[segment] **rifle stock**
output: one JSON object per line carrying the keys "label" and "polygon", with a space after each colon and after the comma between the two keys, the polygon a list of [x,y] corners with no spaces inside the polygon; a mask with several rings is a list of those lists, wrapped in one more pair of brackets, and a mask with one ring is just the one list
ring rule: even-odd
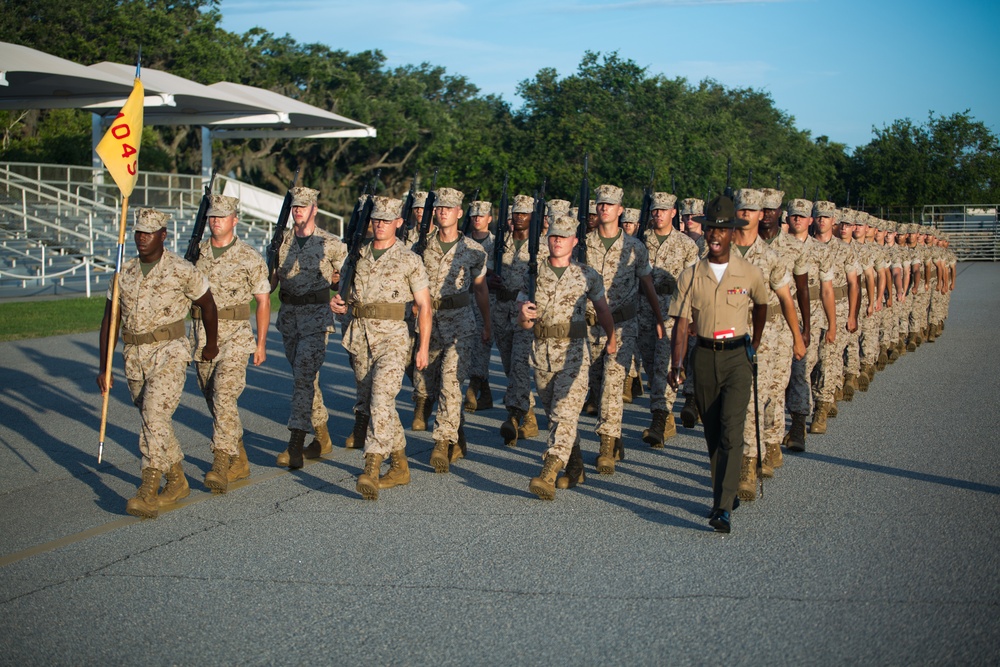
{"label": "rifle stock", "polygon": [[[348,245],[348,255],[341,270],[339,288],[339,293],[342,299],[346,302],[350,297],[356,266],[361,254],[361,248],[364,242],[374,203],[374,196],[381,170],[379,169],[370,183],[366,185],[360,198],[355,204],[348,230],[349,234]],[[364,199],[364,203],[359,200]]]}
{"label": "rifle stock", "polygon": [[405,241],[407,233],[410,227],[410,218],[412,215],[413,206],[415,201],[416,188],[418,175],[416,172],[403,205],[401,215],[403,222],[397,231],[397,238]]}
{"label": "rifle stock", "polygon": [[508,193],[509,175],[505,170],[498,212],[494,246],[493,267],[493,273],[500,277],[502,273],[502,262],[504,253],[508,222],[508,217],[509,197]]}
{"label": "rifle stock", "polygon": [[473,203],[478,200],[481,188],[477,188],[473,193],[465,212],[465,220],[463,225],[462,234],[468,237],[472,230],[471,221],[471,214]]}
{"label": "rifle stock", "polygon": [[586,236],[588,231],[590,192],[588,172],[589,172],[589,154],[585,154],[583,176],[581,182],[579,196],[578,219],[577,237],[578,241],[576,249],[577,251],[577,261],[582,264],[587,264]]}
{"label": "rifle stock", "polygon": [[733,198],[733,189],[731,185],[732,166],[732,162],[731,157],[727,157],[727,166],[726,183],[724,191],[724,195],[729,198]]}
{"label": "rifle stock", "polygon": [[195,220],[195,224],[193,228],[192,233],[185,255],[185,260],[193,264],[197,262],[200,256],[200,244],[202,240],[207,220],[207,215],[210,205],[210,199],[213,190],[217,169],[213,168],[209,182],[205,187],[202,199]]}
{"label": "rifle stock", "polygon": [[639,223],[636,232],[636,237],[642,239],[648,226],[652,208],[655,185],[655,169],[651,169],[649,188],[644,188],[642,204],[640,210]]}
{"label": "rifle stock", "polygon": [[526,283],[526,293],[529,301],[534,302],[537,284],[538,266],[538,256],[541,234],[545,212],[545,193],[546,185],[543,181],[540,191],[536,193],[532,215],[529,225],[528,245],[529,251],[529,259]]}
{"label": "rifle stock", "polygon": [[285,196],[283,202],[273,234],[267,250],[267,258],[268,277],[271,278],[277,266],[278,253],[288,221],[292,204],[292,191],[296,186],[299,178],[300,170],[297,169],[291,186]]}
{"label": "rifle stock", "polygon": [[426,247],[427,239],[430,229],[430,224],[433,216],[434,206],[436,199],[436,182],[438,174],[438,170],[436,168],[432,180],[431,190],[429,190],[419,228],[419,236],[417,241],[412,248],[413,252],[422,257]]}

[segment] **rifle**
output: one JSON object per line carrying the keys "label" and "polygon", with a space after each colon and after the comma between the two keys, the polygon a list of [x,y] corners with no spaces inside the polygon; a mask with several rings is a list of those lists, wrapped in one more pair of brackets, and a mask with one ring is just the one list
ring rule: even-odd
{"label": "rifle", "polygon": [[850,207],[851,196],[850,198],[851,193],[849,188],[847,191],[846,206]]}
{"label": "rifle", "polygon": [[185,260],[194,264],[197,262],[200,256],[200,247],[208,217],[207,214],[210,207],[210,200],[217,171],[217,169],[213,168],[209,182],[205,187],[202,199],[195,219],[195,223],[189,243],[188,247],[184,256]]}
{"label": "rifle", "polygon": [[727,157],[727,168],[726,183],[723,195],[731,199],[732,199],[734,194],[733,189],[731,186],[731,182],[732,162],[731,157]]}
{"label": "rifle", "polygon": [[435,169],[431,189],[428,193],[419,228],[419,236],[417,242],[412,246],[412,251],[422,257],[427,245],[427,236],[430,229],[430,225],[433,214],[434,204],[436,200],[436,182],[439,170]]}
{"label": "rifle", "polygon": [[418,173],[415,173],[414,177],[411,182],[411,185],[403,206],[401,216],[404,222],[397,231],[397,237],[401,240],[405,240],[410,226],[410,218],[412,214],[413,205],[415,200]]}
{"label": "rifle", "polygon": [[636,237],[642,239],[647,228],[651,214],[655,184],[655,169],[651,169],[649,188],[644,189],[642,202],[640,212],[639,223],[636,232]]}
{"label": "rifle", "polygon": [[815,189],[814,198],[813,202],[814,201],[818,201],[819,197],[819,185],[817,185]]}
{"label": "rifle", "polygon": [[269,281],[277,267],[278,253],[287,225],[293,198],[291,190],[295,188],[298,181],[300,170],[297,169],[291,186],[285,196],[279,214],[271,240],[268,246],[266,255]]}
{"label": "rifle", "polygon": [[777,190],[781,190],[781,175],[779,172],[777,175],[777,181],[776,188]]}
{"label": "rifle", "polygon": [[509,205],[508,190],[509,175],[505,170],[500,200],[496,233],[494,243],[493,271],[495,275],[501,276],[502,271],[503,259],[508,222],[508,209]]}
{"label": "rifle", "polygon": [[673,174],[671,174],[671,193],[675,195],[677,194],[677,191],[675,178]]}
{"label": "rifle", "polygon": [[533,211],[529,225],[528,243],[529,255],[528,269],[526,281],[526,293],[529,301],[534,302],[536,290],[538,270],[538,256],[542,226],[545,213],[545,192],[546,184],[544,179],[539,192],[536,192]]}
{"label": "rifle", "polygon": [[577,261],[583,264],[587,264],[586,237],[588,230],[590,191],[588,174],[589,168],[589,154],[585,154],[583,176],[581,182],[579,196],[578,219],[577,240]]}
{"label": "rifle", "polygon": [[355,204],[348,230],[348,254],[341,270],[339,288],[339,293],[342,299],[346,302],[350,296],[357,263],[361,255],[361,248],[365,240],[366,231],[369,225],[374,203],[374,196],[381,170],[379,169],[370,183],[366,185],[361,196],[365,200],[362,206],[360,199]]}
{"label": "rifle", "polygon": [[803,190],[802,197],[804,200],[807,196],[807,186],[803,185]]}
{"label": "rifle", "polygon": [[465,221],[463,226],[462,233],[465,236],[469,236],[472,230],[471,221],[471,214],[473,203],[478,200],[479,194],[481,188],[477,188],[473,193],[470,201],[465,213]]}
{"label": "rifle", "polygon": [[752,188],[753,175],[753,171],[752,167],[750,168],[749,168],[747,184],[746,188]]}

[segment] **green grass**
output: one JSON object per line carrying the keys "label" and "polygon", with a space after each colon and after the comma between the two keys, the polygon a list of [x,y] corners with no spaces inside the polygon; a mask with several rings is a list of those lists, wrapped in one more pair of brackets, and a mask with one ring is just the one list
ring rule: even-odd
{"label": "green grass", "polygon": [[[102,295],[89,298],[56,299],[26,302],[0,303],[0,341],[10,341],[66,334],[98,331],[102,320],[106,298]],[[272,313],[277,311],[279,304],[276,290],[271,296]],[[255,311],[257,302],[251,301],[251,310]]]}

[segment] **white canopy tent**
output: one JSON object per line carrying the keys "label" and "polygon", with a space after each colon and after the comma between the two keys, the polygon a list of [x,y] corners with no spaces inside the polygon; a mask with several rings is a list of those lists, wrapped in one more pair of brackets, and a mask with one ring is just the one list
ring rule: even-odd
{"label": "white canopy tent", "polygon": [[4,42],[0,42],[0,110],[30,109],[80,108],[87,105],[125,98],[132,90],[132,78],[116,76],[24,46]]}

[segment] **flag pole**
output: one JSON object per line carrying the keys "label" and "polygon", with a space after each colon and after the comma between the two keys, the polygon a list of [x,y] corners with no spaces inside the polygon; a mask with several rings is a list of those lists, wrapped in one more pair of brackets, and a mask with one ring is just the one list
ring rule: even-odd
{"label": "flag pole", "polygon": [[111,122],[111,127],[97,146],[96,151],[112,175],[122,195],[121,212],[115,268],[112,280],[111,301],[104,371],[104,382],[97,462],[101,464],[106,433],[114,352],[118,340],[120,309],[119,297],[120,289],[120,275],[123,263],[129,197],[133,190],[138,176],[138,155],[141,144],[144,90],[140,80],[141,66],[141,48],[140,44],[133,89],[121,111]]}
{"label": "flag pole", "polygon": [[98,464],[102,463],[102,457],[106,431],[111,382],[113,357],[118,337],[119,301],[119,275],[122,267],[127,220],[128,196],[123,196],[115,269],[112,279],[112,286],[111,307],[105,363],[104,387],[99,438]]}

